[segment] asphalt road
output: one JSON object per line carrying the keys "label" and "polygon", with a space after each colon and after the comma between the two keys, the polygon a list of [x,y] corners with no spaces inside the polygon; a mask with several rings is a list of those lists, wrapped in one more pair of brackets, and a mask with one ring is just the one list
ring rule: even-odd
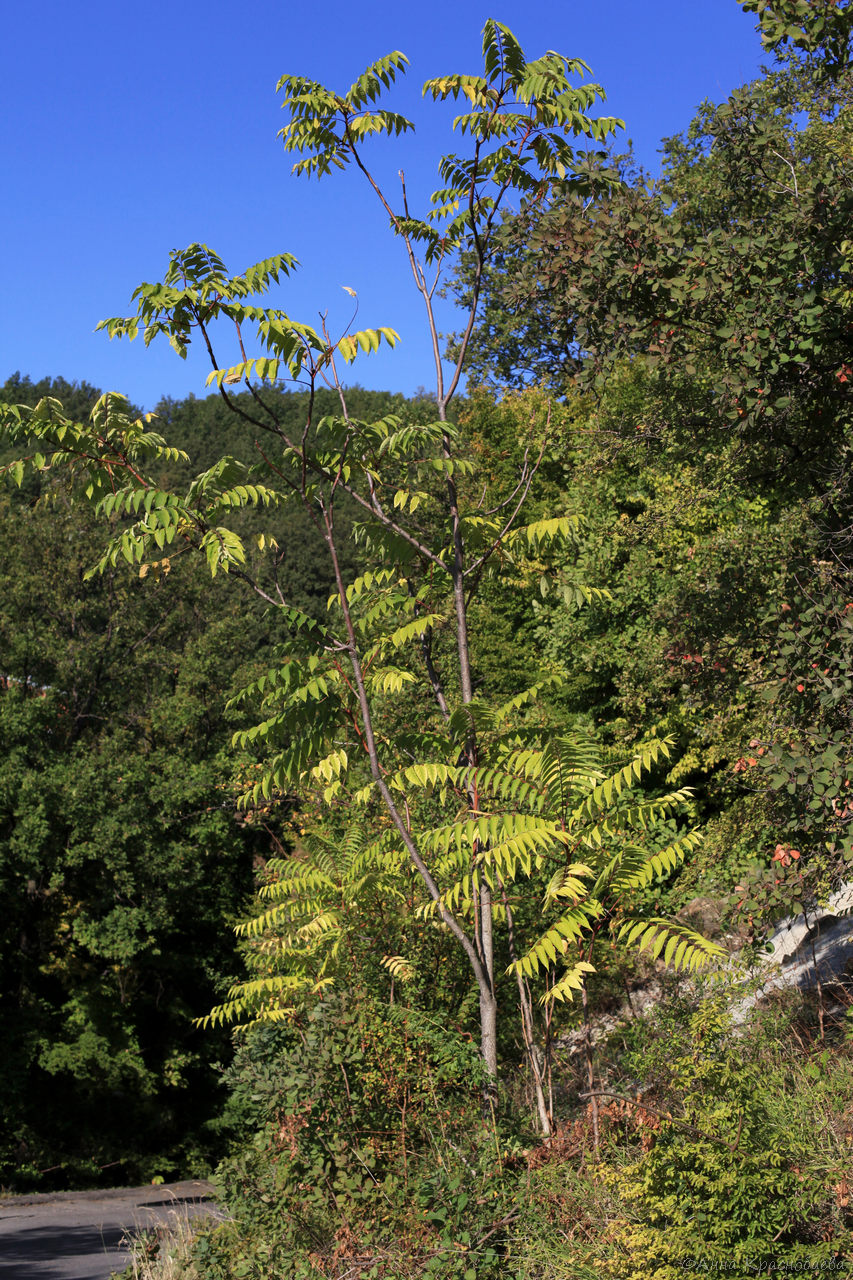
{"label": "asphalt road", "polygon": [[124,1241],[130,1233],[167,1221],[175,1214],[194,1216],[216,1214],[212,1187],[206,1182],[189,1181],[144,1188],[17,1197],[0,1200],[0,1280],[105,1280],[128,1265],[129,1257]]}

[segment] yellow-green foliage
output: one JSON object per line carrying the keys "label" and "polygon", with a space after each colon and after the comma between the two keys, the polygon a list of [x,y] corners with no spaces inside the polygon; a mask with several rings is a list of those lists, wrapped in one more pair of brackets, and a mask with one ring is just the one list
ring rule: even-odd
{"label": "yellow-green foliage", "polygon": [[[668,876],[701,841],[697,830],[673,834],[671,821],[682,813],[690,797],[686,789],[659,795],[644,793],[639,784],[671,754],[669,741],[651,739],[625,764],[609,770],[595,741],[585,735],[558,736],[546,727],[511,727],[540,691],[535,687],[495,710],[475,700],[452,715],[446,736],[432,734],[419,745],[445,758],[425,758],[388,776],[388,787],[404,797],[408,813],[418,816],[417,843],[441,890],[441,903],[463,922],[473,919],[482,884],[494,895],[496,919],[505,919],[504,891],[537,893],[547,886],[542,907],[544,930],[529,940],[512,966],[525,978],[543,978],[543,999],[570,1000],[594,968],[592,954],[597,937],[604,935],[681,969],[695,970],[720,953],[719,948],[680,923],[646,913],[635,905],[641,891]],[[409,857],[397,830],[376,818],[374,783],[348,792],[347,755],[340,750],[324,757],[312,772],[327,805],[332,798],[349,806],[341,835],[318,835],[292,857],[270,865],[276,879],[264,890],[264,909],[240,929],[245,936],[268,941],[263,976],[236,986],[211,1019],[276,1020],[288,1014],[295,1002],[334,981],[347,906],[399,898],[405,883]],[[307,686],[280,674],[263,681],[275,699],[285,689],[289,705]],[[472,731],[482,746],[478,766],[451,764]],[[416,900],[419,916],[441,929],[438,904],[422,893]],[[402,975],[416,958],[394,955],[385,967]],[[324,682],[319,695],[328,702],[332,687]],[[427,819],[438,812],[443,820],[431,826]]]}
{"label": "yellow-green foliage", "polygon": [[[832,1110],[844,1105],[837,1089],[849,1090],[850,1071],[843,1055],[832,1063],[826,1051],[818,1063],[778,1062],[754,1030],[746,1041],[732,1032],[721,1001],[712,998],[699,1007],[692,1020],[688,1042],[672,1064],[668,1087],[671,1100],[651,1149],[622,1164],[604,1165],[600,1179],[621,1207],[606,1231],[607,1274],[619,1280],[667,1280],[715,1271],[741,1278],[786,1268],[799,1271],[847,1270],[853,1257],[853,1240],[839,1205],[847,1153],[832,1144]],[[820,1078],[831,1070],[835,1081],[822,1099]]]}
{"label": "yellow-green foliage", "polygon": [[602,1147],[598,1163],[589,1161],[589,1134],[581,1119],[558,1130],[550,1149],[535,1151],[523,1199],[525,1205],[506,1259],[528,1280],[693,1280],[712,1273],[741,1280],[758,1275],[808,1274],[848,1275],[853,1261],[853,1222],[849,1209],[850,1155],[850,1099],[853,1094],[853,1065],[848,1045],[810,1043],[790,1022],[797,1012],[760,1014],[749,1028],[732,1029],[722,998],[697,996],[691,1014],[683,1007],[661,1008],[649,1024],[635,1024],[633,1053],[620,1057],[621,1072],[643,1071],[643,1088],[636,1098],[601,1098]]}

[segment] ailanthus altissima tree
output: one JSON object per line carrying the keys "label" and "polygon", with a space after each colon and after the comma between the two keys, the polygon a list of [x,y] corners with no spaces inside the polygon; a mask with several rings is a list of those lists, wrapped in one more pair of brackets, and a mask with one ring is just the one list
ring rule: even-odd
{"label": "ailanthus altissima tree", "polygon": [[[203,244],[172,254],[164,282],[139,286],[136,315],[103,322],[111,337],[166,336],[180,356],[198,335],[211,355],[211,382],[235,414],[253,425],[258,443],[250,460],[223,457],[180,494],[157,487],[157,464],[169,447],[146,422],[131,421],[120,397],[105,397],[87,424],[68,421],[56,401],[5,410],[5,430],[12,439],[37,445],[10,472],[67,466],[115,530],[100,567],[125,561],[147,574],[185,550],[203,553],[211,570],[239,576],[279,613],[282,659],[245,694],[261,706],[263,718],[238,744],[258,754],[262,772],[243,802],[256,807],[319,784],[325,806],[360,805],[367,834],[363,850],[346,859],[355,887],[372,862],[386,876],[405,865],[421,886],[423,905],[464,952],[479,994],[482,1056],[492,1077],[497,1073],[495,929],[509,923],[504,887],[549,873],[550,901],[561,906],[540,939],[514,966],[524,980],[546,963],[567,962],[552,994],[562,997],[581,985],[597,930],[607,921],[614,892],[676,861],[686,845],[657,854],[629,852],[627,832],[652,820],[653,808],[628,793],[663,748],[656,742],[618,774],[609,777],[582,744],[553,750],[525,739],[526,698],[491,712],[487,690],[475,690],[468,625],[469,603],[486,575],[546,556],[555,542],[570,547],[579,517],[529,518],[526,503],[548,442],[548,419],[532,421],[522,466],[511,488],[498,492],[481,476],[447,410],[459,386],[497,215],[514,195],[536,203],[554,187],[583,191],[592,179],[585,144],[603,142],[620,122],[587,114],[604,95],[598,86],[571,82],[588,68],[552,52],[529,62],[509,30],[490,19],[484,28],[482,74],[446,76],[426,82],[426,97],[465,103],[453,126],[469,145],[467,155],[448,154],[438,165],[442,183],[425,218],[411,216],[405,192],[386,194],[369,168],[363,149],[373,134],[400,135],[413,123],[376,103],[407,65],[399,52],[374,63],[343,95],[294,75],[279,81],[289,119],[281,136],[298,172],[322,176],[353,163],[364,173],[401,241],[415,286],[423,297],[435,358],[435,421],[358,421],[350,415],[339,369],[397,336],[387,327],[333,335],[254,302],[295,267],[294,259],[281,253],[236,276]],[[325,622],[316,622],[292,606],[262,558],[276,534],[275,512],[289,502],[300,504],[324,539],[335,585]],[[474,263],[470,310],[454,366],[443,366],[432,302],[445,266],[464,250]],[[702,940],[654,920],[625,924],[629,939],[661,949],[674,962],[693,966],[710,953]],[[273,1018],[288,1007],[289,985],[273,975],[235,993],[232,1010]],[[300,433],[282,423],[263,388],[285,377],[308,387],[307,411]],[[350,583],[341,568],[341,503],[356,511],[366,572]],[[231,517],[246,506],[267,512],[267,526],[249,549]],[[315,415],[314,391],[325,382],[339,391],[340,413]],[[231,365],[218,352],[222,329],[229,330],[239,359]],[[576,753],[558,802],[554,778],[568,751]],[[566,586],[579,602],[602,594],[593,583]],[[410,699],[417,713],[404,725],[399,706]],[[658,816],[684,799],[676,794],[657,804]],[[286,901],[275,908],[278,922],[297,910]],[[322,902],[308,914],[322,933]],[[232,389],[240,384],[252,399],[236,401]],[[250,331],[260,355],[246,351]]]}
{"label": "ailanthus altissima tree", "polygon": [[[418,848],[441,891],[439,898],[422,895],[419,916],[438,921],[446,910],[470,928],[482,908],[481,887],[488,886],[494,924],[505,931],[510,970],[517,983],[522,1030],[543,1132],[550,1131],[550,1108],[546,1102],[548,1069],[535,1050],[531,980],[543,986],[542,1001],[565,1001],[580,993],[587,1011],[586,977],[595,971],[593,956],[599,938],[645,951],[677,966],[695,970],[718,950],[684,926],[637,909],[637,896],[656,879],[672,872],[701,841],[698,831],[673,832],[671,818],[682,813],[690,796],[686,788],[650,797],[640,788],[654,766],[669,757],[669,740],[650,740],[622,767],[608,767],[600,748],[586,735],[565,736],[524,715],[541,690],[536,686],[494,710],[477,697],[457,709],[443,726],[419,735],[423,761],[399,766],[388,785],[410,816]],[[381,896],[387,903],[402,898],[401,873],[409,861],[408,850],[375,801],[375,784],[359,786],[350,772],[326,758],[303,782],[322,789],[327,809],[336,808],[349,833],[335,842],[313,838],[310,858],[302,850],[268,865],[272,878],[262,893],[266,909],[239,929],[249,939],[278,932],[279,970],[235,987],[228,1002],[210,1013],[211,1023],[256,1017],[269,1021],[287,1017],[306,995],[314,996],[340,973],[349,907]],[[513,900],[542,897],[542,926],[525,947],[514,918]],[[415,954],[383,956],[384,966],[404,983],[416,972],[420,958]],[[275,671],[258,683],[274,689],[264,703],[284,724],[289,713],[279,697]],[[479,755],[474,767],[462,759],[464,744],[475,735]],[[241,734],[243,745],[251,741],[257,729]],[[245,692],[251,699],[261,692],[256,684]],[[591,1054],[588,1058],[589,1085],[593,1085]]]}

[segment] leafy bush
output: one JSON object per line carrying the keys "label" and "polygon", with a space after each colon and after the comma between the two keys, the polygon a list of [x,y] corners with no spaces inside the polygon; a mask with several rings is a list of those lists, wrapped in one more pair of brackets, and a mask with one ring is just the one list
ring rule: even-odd
{"label": "leafy bush", "polygon": [[483,1106],[484,1068],[472,1040],[412,1009],[383,1005],[364,995],[341,995],[321,1001],[304,1026],[262,1026],[249,1033],[231,1072],[235,1121],[248,1130],[261,1123],[254,1137],[217,1174],[233,1221],[203,1232],[195,1244],[194,1261],[207,1280],[236,1276],[329,1277],[360,1275],[394,1280],[421,1275],[476,1278],[509,1274],[502,1265],[508,1225],[514,1217],[513,1194],[522,1166],[519,1140]]}
{"label": "leafy bush", "polygon": [[738,1277],[787,1271],[846,1271],[853,1255],[848,1206],[851,1064],[845,1049],[804,1052],[791,1037],[791,1021],[774,1014],[758,1020],[749,1030],[734,1031],[722,998],[709,997],[690,1010],[686,1002],[667,1008],[637,1037],[642,1043],[621,1060],[622,1070],[640,1072],[645,1079],[635,1099],[615,1099],[601,1110],[610,1117],[609,1142],[602,1163],[592,1171],[576,1161],[546,1160],[531,1176],[529,1213],[514,1248],[527,1257],[529,1276],[610,1277],[614,1280],[670,1280],[716,1272]]}

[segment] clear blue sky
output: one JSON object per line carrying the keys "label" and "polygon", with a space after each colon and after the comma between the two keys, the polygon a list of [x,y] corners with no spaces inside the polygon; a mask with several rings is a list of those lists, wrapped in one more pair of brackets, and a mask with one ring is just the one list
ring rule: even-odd
{"label": "clear blue sky", "polygon": [[756,74],[763,55],[751,20],[733,0],[615,0],[597,6],[506,1],[493,10],[482,0],[431,0],[427,5],[357,5],[336,0],[312,6],[269,0],[78,0],[10,6],[4,20],[4,72],[0,85],[2,201],[0,240],[3,294],[0,310],[0,382],[17,369],[32,376],[59,375],[123,392],[147,410],[163,395],[203,394],[207,368],[196,351],[184,364],[169,348],[114,341],[92,331],[101,317],[129,313],[130,294],[141,281],[161,278],[170,249],[205,240],[235,271],[281,250],[296,254],[302,269],[276,301],[294,317],[313,324],[320,309],[343,320],[347,285],[359,291],[359,326],[390,325],[403,335],[398,351],[357,362],[350,377],[366,385],[410,392],[431,379],[419,298],[411,290],[399,244],[387,234],[385,217],[353,172],[316,183],[294,178],[276,135],[284,120],[274,90],[279,75],[299,72],[344,89],[371,60],[395,48],[407,53],[412,63],[396,105],[419,125],[414,139],[374,145],[386,173],[404,166],[411,191],[429,193],[440,152],[453,149],[446,116],[420,101],[420,86],[428,76],[480,68],[480,31],[487,15],[508,24],[531,57],[549,48],[584,59],[607,92],[606,113],[623,117],[641,163],[655,171],[660,138],[686,127],[699,101],[720,98]]}

